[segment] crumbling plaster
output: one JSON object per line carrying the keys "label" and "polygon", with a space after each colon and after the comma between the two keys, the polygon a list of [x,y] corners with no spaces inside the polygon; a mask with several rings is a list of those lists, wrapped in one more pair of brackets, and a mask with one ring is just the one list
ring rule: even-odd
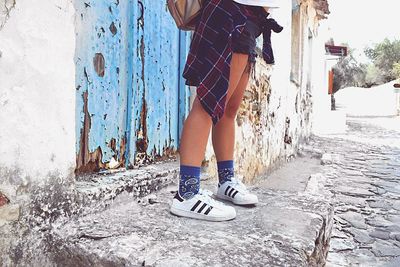
{"label": "crumbling plaster", "polygon": [[[0,236],[0,265],[15,264],[22,258],[39,262],[46,262],[45,257],[40,258],[35,256],[35,248],[42,246],[28,229],[42,231],[44,240],[46,237],[46,226],[60,216],[68,216],[81,210],[79,196],[73,187],[76,158],[75,143],[75,66],[74,62],[75,46],[75,12],[72,0],[43,0],[39,1],[17,0],[0,0],[0,140],[0,190],[9,200],[1,214],[7,215],[7,220],[0,220],[0,230],[6,234]],[[309,136],[311,129],[312,97],[306,83],[298,85],[290,82],[291,20],[291,1],[283,1],[282,9],[274,11],[274,15],[286,29],[280,34],[274,34],[272,38],[276,61],[275,66],[267,66],[259,58],[256,68],[256,76],[250,82],[237,118],[235,161],[238,173],[244,176],[247,181],[253,180],[255,176],[274,167],[294,156],[301,141]],[[209,141],[206,158],[209,174],[215,176],[215,158]],[[309,7],[308,28],[315,29],[316,13]],[[307,69],[302,69],[302,75],[306,75]],[[40,13],[47,16],[36,16]],[[314,77],[313,82],[319,80]],[[307,57],[305,52],[303,59]]]}
{"label": "crumbling plaster", "polygon": [[[319,70],[324,68],[323,54],[318,50],[314,49],[316,44],[320,45],[317,31],[319,23],[316,12],[313,6],[313,1],[303,1],[300,7],[304,9],[304,29],[302,33],[303,44],[299,56],[302,63],[300,84],[296,84],[290,81],[291,59],[291,29],[292,1],[282,1],[281,9],[272,11],[272,15],[284,28],[283,32],[272,35],[272,42],[276,61],[275,65],[267,65],[258,57],[255,76],[250,80],[244,96],[244,100],[240,108],[237,119],[235,153],[234,158],[236,171],[245,181],[252,182],[261,173],[271,171],[296,155],[299,144],[308,139],[312,132],[313,102],[313,89],[320,90],[323,84],[324,79]],[[204,165],[209,176],[215,179],[217,175],[216,168],[216,159],[212,147],[210,138],[208,143]],[[313,34],[313,43],[307,43],[309,31]],[[310,51],[315,50],[317,54],[309,55]],[[311,59],[314,68],[309,68]]]}
{"label": "crumbling plaster", "polygon": [[15,7],[16,1],[14,0],[0,0],[0,31],[2,27],[3,27],[10,15],[11,10]]}
{"label": "crumbling plaster", "polygon": [[71,212],[76,202],[74,192],[71,187],[74,180],[75,157],[75,65],[74,61],[75,45],[74,7],[72,0],[43,0],[37,1],[25,0],[11,1],[0,1],[0,175],[0,192],[8,199],[8,203],[0,208],[0,266],[26,265],[43,266],[46,261],[43,254],[38,255],[37,251],[43,251],[41,235],[46,236],[43,231],[44,223]]}

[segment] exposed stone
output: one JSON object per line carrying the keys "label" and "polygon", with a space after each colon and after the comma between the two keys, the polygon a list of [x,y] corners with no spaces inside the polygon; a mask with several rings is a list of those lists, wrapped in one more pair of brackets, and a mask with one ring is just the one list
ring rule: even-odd
{"label": "exposed stone", "polygon": [[335,223],[341,225],[339,226],[344,227],[346,228],[351,226],[349,222],[343,219],[338,216],[335,216],[334,221],[335,219]]}
{"label": "exposed stone", "polygon": [[374,242],[374,239],[370,237],[366,231],[359,230],[357,229],[352,228],[348,230],[353,236],[354,240],[358,242],[358,243],[365,244],[369,244]]}
{"label": "exposed stone", "polygon": [[9,199],[3,194],[0,192],[0,207],[1,207],[9,203]]}
{"label": "exposed stone", "polygon": [[[174,217],[169,214],[168,208],[172,195],[167,189],[153,195],[147,195],[160,188],[163,183],[169,183],[173,178],[168,171],[165,176],[144,171],[133,177],[120,175],[116,177],[106,176],[95,182],[89,179],[78,183],[78,193],[85,201],[94,203],[91,208],[101,205],[107,206],[108,210],[100,210],[94,214],[73,216],[64,221],[40,229],[46,233],[45,244],[52,249],[54,263],[108,266],[113,265],[178,266],[183,259],[190,265],[250,265],[259,266],[260,262],[276,266],[323,266],[332,226],[332,207],[328,204],[333,200],[324,198],[316,194],[309,194],[312,190],[299,186],[298,192],[290,192],[266,189],[261,186],[254,189],[260,197],[261,203],[255,208],[238,207],[238,218],[230,222],[214,224]],[[395,183],[360,175],[357,180],[357,172],[363,168],[361,164],[368,165],[369,158],[380,158],[378,154],[385,154],[385,157],[397,157],[400,153],[387,151],[380,147],[370,152],[369,146],[346,140],[316,139],[312,142],[322,142],[315,146],[330,153],[343,153],[344,160],[320,167],[334,169],[336,173],[325,172],[324,179],[315,179],[313,182],[326,182],[326,186],[336,195],[336,210],[344,213],[335,215],[335,229],[331,246],[330,263],[337,263],[337,266],[380,266],[398,253],[400,228],[397,224],[398,209],[385,209],[386,202],[395,205],[399,196],[395,191],[380,195],[373,193],[348,195],[360,189],[369,191],[372,184],[383,188],[396,186]],[[391,232],[387,241],[366,234],[373,226],[377,227],[376,232],[383,231]],[[37,209],[42,212],[48,212],[56,207],[44,205]],[[365,154],[364,159],[351,163],[353,159]],[[349,171],[353,174],[348,177],[343,174],[343,170]],[[137,200],[135,196],[148,196]],[[320,185],[316,183],[315,188],[320,189]],[[379,232],[380,238],[385,235]],[[374,204],[366,205],[367,201]],[[351,167],[345,168],[348,163]],[[352,154],[358,151],[358,155]]]}
{"label": "exposed stone", "polygon": [[333,163],[332,155],[327,153],[324,153],[322,156],[321,160],[321,164],[324,165],[328,165]]}
{"label": "exposed stone", "polygon": [[306,145],[308,144],[300,144],[299,149],[301,153],[306,152],[307,154],[311,154],[312,156],[316,158],[321,159],[324,154],[324,151],[321,149],[317,147]]}
{"label": "exposed stone", "polygon": [[381,217],[374,217],[372,218],[366,218],[366,223],[371,226],[376,227],[387,227],[391,225],[392,225],[392,223],[388,221]]}
{"label": "exposed stone", "polygon": [[383,241],[378,241],[380,242],[375,242],[373,245],[372,251],[376,257],[387,257],[400,256],[400,248],[391,243]]}
{"label": "exposed stone", "polygon": [[339,213],[344,213],[349,211],[358,212],[358,209],[353,206],[349,205],[342,205],[344,206],[340,206],[335,209],[336,212]]}
{"label": "exposed stone", "polygon": [[351,196],[341,195],[337,195],[336,198],[337,202],[338,202],[349,205],[355,207],[365,207],[366,205],[366,200],[362,198]]}
{"label": "exposed stone", "polygon": [[[323,171],[321,166],[319,162],[319,159],[315,159],[309,155],[306,156],[304,155],[293,160],[287,163],[267,176],[265,180],[261,182],[261,185],[271,189],[288,191],[297,192],[305,192],[303,191],[318,193],[318,190],[322,188],[326,179],[321,173]],[[317,179],[311,179],[311,177],[315,177]]]}
{"label": "exposed stone", "polygon": [[388,191],[380,187],[376,187],[372,189],[371,188],[371,192],[376,193],[374,194],[380,195],[384,194]]}
{"label": "exposed stone", "polygon": [[372,237],[384,240],[388,240],[389,239],[389,235],[390,233],[385,231],[377,230],[374,231],[368,234]]}
{"label": "exposed stone", "polygon": [[365,220],[363,216],[361,214],[354,212],[345,212],[347,213],[340,214],[339,217],[345,220],[350,223],[353,227],[360,229],[367,229],[367,225],[365,224]]}
{"label": "exposed stone", "polygon": [[347,239],[350,237],[347,235],[342,231],[340,231],[336,228],[334,228],[332,232],[331,238],[332,236],[332,238],[343,239]]}
{"label": "exposed stone", "polygon": [[2,221],[15,221],[19,219],[20,215],[20,206],[17,204],[11,204],[1,207],[0,208],[0,224],[1,222]]}
{"label": "exposed stone", "polygon": [[11,10],[14,8],[16,3],[15,0],[1,0],[0,5],[0,30],[2,29],[10,15]]}
{"label": "exposed stone", "polygon": [[398,225],[390,225],[386,227],[385,226],[385,230],[389,231],[390,232],[400,232],[400,226]]}
{"label": "exposed stone", "polygon": [[389,236],[390,239],[400,241],[400,233],[390,233]]}
{"label": "exposed stone", "polygon": [[347,257],[349,264],[345,266],[379,266],[379,261],[371,251],[370,248],[360,248],[348,253]]}
{"label": "exposed stone", "polygon": [[255,266],[261,263],[266,266],[323,266],[327,255],[332,224],[333,209],[321,199],[311,198],[301,194],[281,191],[277,192],[260,188],[255,188],[261,203],[255,208],[236,207],[238,215],[235,220],[222,223],[213,223],[176,217],[169,213],[169,204],[173,195],[168,188],[157,193],[158,202],[151,205],[139,205],[123,195],[108,209],[102,212],[75,219],[56,229],[53,236],[54,260],[68,265],[126,265],[130,266],[145,265],[170,266],[183,259],[187,266]]}
{"label": "exposed stone", "polygon": [[377,200],[379,201],[373,200],[367,200],[368,203],[371,208],[382,208],[389,209],[391,207],[391,203],[387,201],[383,200]]}
{"label": "exposed stone", "polygon": [[370,215],[374,213],[374,211],[370,209],[362,208],[361,207],[360,212],[362,215]]}
{"label": "exposed stone", "polygon": [[400,201],[394,201],[392,207],[397,210],[400,211]]}
{"label": "exposed stone", "polygon": [[400,257],[395,257],[395,258],[391,260],[382,267],[396,267],[400,266]]}
{"label": "exposed stone", "polygon": [[389,215],[387,216],[387,220],[395,224],[396,225],[400,225],[400,213],[395,213],[395,215]]}
{"label": "exposed stone", "polygon": [[[97,206],[97,208],[107,207],[119,194],[128,193],[135,197],[144,197],[166,186],[176,180],[179,169],[179,165],[176,161],[172,161],[142,167],[124,172],[112,173],[100,175],[90,176],[76,183],[77,191],[85,205]],[[155,201],[155,194],[149,196],[145,202],[151,202]]]}
{"label": "exposed stone", "polygon": [[328,198],[331,198],[331,193],[325,188],[326,186],[326,180],[327,178],[321,173],[317,173],[311,175],[308,180],[305,191],[311,194],[316,194],[323,195]]}
{"label": "exposed stone", "polygon": [[326,0],[314,0],[313,3],[315,8],[316,8],[319,20],[320,19],[324,19],[328,17],[326,15],[330,14],[329,5],[328,1]]}
{"label": "exposed stone", "polygon": [[344,186],[334,189],[336,190],[335,191],[344,195],[358,197],[366,198],[372,196],[376,195],[375,194],[367,189],[359,188],[352,188],[352,190],[349,190],[349,188]]}
{"label": "exposed stone", "polygon": [[327,266],[341,266],[339,267],[349,266],[349,262],[348,262],[346,257],[345,257],[343,252],[336,252],[330,251],[327,258],[328,264]]}
{"label": "exposed stone", "polygon": [[359,170],[354,170],[345,168],[344,167],[343,172],[346,176],[353,176],[358,178],[363,175],[361,171]]}
{"label": "exposed stone", "polygon": [[339,239],[337,238],[332,238],[330,243],[330,247],[331,251],[335,252],[350,251],[356,248],[356,244],[350,240]]}
{"label": "exposed stone", "polygon": [[[400,168],[399,156],[400,150],[369,143],[368,137],[373,136],[382,139],[382,134],[389,135],[387,130],[375,128],[360,123],[366,119],[362,119],[355,121],[348,121],[349,130],[346,135],[342,135],[343,139],[332,137],[328,141],[323,138],[316,140],[312,139],[314,145],[327,153],[343,155],[343,159],[332,164],[338,175],[334,176],[326,176],[331,179],[330,190],[334,193],[335,213],[335,228],[333,234],[335,238],[332,243],[332,248],[328,258],[328,266],[384,266],[388,261],[392,260],[391,266],[400,266],[393,258],[399,253],[400,245],[397,239],[400,232],[400,201],[400,194],[397,173]],[[393,140],[400,140],[400,132],[390,132]],[[359,134],[367,136],[362,143]]]}

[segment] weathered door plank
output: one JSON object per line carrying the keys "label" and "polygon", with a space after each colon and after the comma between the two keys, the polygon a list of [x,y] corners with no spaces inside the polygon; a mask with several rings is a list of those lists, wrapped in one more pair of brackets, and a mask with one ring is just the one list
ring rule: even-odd
{"label": "weathered door plank", "polygon": [[[130,140],[130,164],[138,165],[169,156],[174,154],[177,148],[179,135],[178,130],[180,67],[180,39],[179,32],[166,8],[165,1],[143,1],[144,12],[140,19],[136,29],[138,37],[135,44],[137,58],[133,84],[132,116],[131,134],[136,136]],[[141,12],[140,8],[136,11]]]}
{"label": "weathered door plank", "polygon": [[126,133],[126,124],[127,88],[132,70],[126,62],[128,52],[129,40],[124,32],[129,26],[128,16],[129,12],[129,1],[88,1],[86,2],[78,2],[76,7],[78,14],[76,23],[77,27],[76,55],[77,113],[77,173],[96,171],[109,167],[108,164],[113,158],[114,162],[112,167],[125,165]]}

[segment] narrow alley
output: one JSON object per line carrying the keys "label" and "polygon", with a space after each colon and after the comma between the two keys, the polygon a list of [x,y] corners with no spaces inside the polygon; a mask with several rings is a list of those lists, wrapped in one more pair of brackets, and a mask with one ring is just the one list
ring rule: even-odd
{"label": "narrow alley", "polygon": [[[64,266],[231,267],[353,267],[400,267],[400,44],[398,27],[391,20],[400,8],[400,0],[390,0],[384,4],[339,0],[214,0],[210,1],[146,0],[109,1],[45,0],[0,0],[0,266]],[[181,27],[178,10],[190,11],[191,31]],[[212,123],[217,119],[223,120],[221,128]],[[362,29],[371,29],[374,34],[364,35]],[[236,205],[232,203],[251,203],[255,205]],[[363,12],[354,13],[361,5]],[[352,17],[352,24],[343,19]]]}

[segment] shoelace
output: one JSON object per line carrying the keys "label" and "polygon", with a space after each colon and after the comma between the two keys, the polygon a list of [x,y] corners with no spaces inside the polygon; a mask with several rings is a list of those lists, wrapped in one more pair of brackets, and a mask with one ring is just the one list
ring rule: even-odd
{"label": "shoelace", "polygon": [[239,191],[244,193],[248,193],[249,192],[246,186],[239,180],[235,178],[232,178],[231,181],[234,187]]}
{"label": "shoelace", "polygon": [[219,201],[218,201],[211,197],[213,194],[210,190],[204,189],[200,189],[198,194],[204,202],[212,206],[224,206],[226,205]]}

